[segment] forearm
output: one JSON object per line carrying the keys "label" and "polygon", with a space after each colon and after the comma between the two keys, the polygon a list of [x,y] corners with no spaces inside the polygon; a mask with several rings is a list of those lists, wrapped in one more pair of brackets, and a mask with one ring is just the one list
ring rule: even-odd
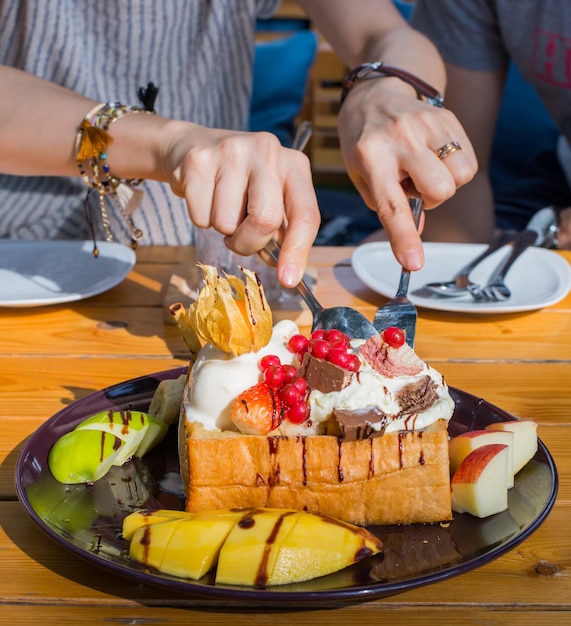
{"label": "forearm", "polygon": [[[89,183],[103,193],[113,193],[115,179],[150,179],[167,182],[174,193],[185,199],[191,221],[198,227],[212,227],[226,236],[229,247],[246,257],[262,249],[271,237],[283,235],[277,276],[284,286],[294,287],[302,277],[319,224],[319,213],[307,157],[301,152],[282,147],[277,138],[269,133],[252,133],[210,128],[185,121],[168,119],[142,111],[124,111],[116,118],[117,108],[102,112],[102,119],[88,120],[96,128],[108,126],[107,131],[112,140],[107,146],[85,151],[80,160]],[[79,176],[76,149],[78,133],[84,119],[100,104],[28,74],[0,66],[0,90],[6,96],[0,102],[0,172],[14,175]],[[87,131],[92,135],[96,129],[87,127],[82,131],[80,147],[93,147],[86,141]]]}
{"label": "forearm", "polygon": [[480,170],[471,182],[457,190],[456,194],[436,210],[427,212],[424,230],[422,236],[424,241],[438,241],[471,243],[490,242],[495,226],[493,193],[488,175],[484,170]]}
{"label": "forearm", "polygon": [[[17,175],[79,176],[76,158],[75,145],[79,125],[88,112],[98,103],[66,89],[27,73],[0,65],[0,90],[10,96],[0,100],[0,172]],[[110,168],[113,174],[120,178],[146,178],[167,181],[167,175],[163,170],[163,163],[159,156],[162,149],[162,142],[177,131],[176,126],[187,131],[198,127],[190,123],[173,121],[157,116],[137,113],[125,116],[111,125],[109,132],[113,140],[108,150]]]}
{"label": "forearm", "polygon": [[74,140],[80,121],[95,104],[90,100],[37,77],[8,67],[0,66],[0,88],[5,95],[0,101],[0,172],[18,175],[44,174],[49,175],[77,175],[74,150]]}
{"label": "forearm", "polygon": [[357,0],[348,5],[347,0],[300,0],[300,3],[346,65],[351,68],[365,62],[378,61],[404,69],[420,77],[443,93],[445,86],[445,70],[439,54],[433,44],[424,36],[411,28],[398,11],[391,0]]}

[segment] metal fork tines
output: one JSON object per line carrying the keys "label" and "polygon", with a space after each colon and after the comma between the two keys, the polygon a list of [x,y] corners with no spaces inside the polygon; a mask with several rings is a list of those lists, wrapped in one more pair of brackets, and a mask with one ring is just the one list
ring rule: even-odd
{"label": "metal fork tines", "polygon": [[[378,309],[373,322],[376,329],[380,332],[388,327],[395,326],[404,330],[406,341],[409,346],[414,347],[415,334],[417,317],[417,311],[415,305],[409,300],[407,296],[410,277],[410,271],[403,268],[401,274],[397,290],[395,296],[384,305]],[[422,211],[422,201],[419,199],[411,199],[411,206],[415,223],[418,225]]]}
{"label": "metal fork tines", "polygon": [[506,275],[512,266],[525,250],[534,244],[538,238],[538,232],[526,229],[518,234],[514,242],[511,253],[504,259],[492,274],[488,282],[485,286],[473,285],[469,286],[468,290],[477,302],[501,302],[511,298],[511,293],[505,282]]}

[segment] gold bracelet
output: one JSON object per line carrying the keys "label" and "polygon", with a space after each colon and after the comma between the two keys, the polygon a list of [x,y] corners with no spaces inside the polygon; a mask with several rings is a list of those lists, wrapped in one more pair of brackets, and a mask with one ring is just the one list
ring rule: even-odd
{"label": "gold bracelet", "polygon": [[[110,198],[117,207],[127,223],[131,236],[131,243],[134,248],[143,235],[142,231],[135,226],[132,216],[142,199],[143,192],[136,188],[143,179],[120,179],[112,175],[106,162],[108,148],[114,140],[108,131],[111,124],[125,115],[132,113],[155,113],[140,107],[123,105],[119,103],[102,103],[93,108],[85,117],[78,128],[75,144],[76,158],[79,171],[88,188],[85,204],[89,224],[93,234],[93,225],[89,215],[89,196],[92,189],[98,193],[102,221],[107,241],[113,241],[106,203],[106,197]],[[94,256],[98,256],[98,250],[94,239]]]}

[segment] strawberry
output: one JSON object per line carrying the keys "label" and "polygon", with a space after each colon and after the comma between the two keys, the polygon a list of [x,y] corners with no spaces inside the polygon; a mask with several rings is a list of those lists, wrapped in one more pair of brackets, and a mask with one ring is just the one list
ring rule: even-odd
{"label": "strawberry", "polygon": [[278,389],[269,385],[265,382],[260,382],[241,393],[234,401],[231,408],[231,419],[242,433],[257,435],[265,435],[279,426],[283,418],[282,403],[278,394]]}

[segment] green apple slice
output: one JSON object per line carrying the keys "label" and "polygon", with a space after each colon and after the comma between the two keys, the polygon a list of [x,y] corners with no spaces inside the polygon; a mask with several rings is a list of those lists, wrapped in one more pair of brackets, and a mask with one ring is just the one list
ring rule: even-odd
{"label": "green apple slice", "polygon": [[150,416],[145,413],[138,411],[123,410],[121,411],[105,411],[92,416],[81,422],[74,430],[84,430],[88,429],[105,431],[123,440],[128,440],[133,437],[140,431],[145,431],[148,427]]}
{"label": "green apple slice", "polygon": [[122,410],[124,411],[104,411],[88,418],[80,423],[75,429],[58,440],[51,449],[48,461],[50,469],[57,480],[69,484],[75,484],[83,482],[93,482],[104,476],[112,466],[121,466],[133,456],[141,457],[162,440],[168,431],[168,425],[151,415],[138,411]]}
{"label": "green apple slice", "polygon": [[134,454],[141,441],[140,435],[134,438],[129,442],[103,430],[80,429],[71,431],[58,439],[50,451],[48,458],[48,465],[54,477],[62,483],[73,484],[93,482],[104,476],[112,465],[122,465]]}
{"label": "green apple slice", "polygon": [[128,442],[140,435],[140,443],[134,454],[140,458],[158,444],[164,437],[168,430],[168,424],[152,415],[138,411],[122,410],[124,411],[108,411],[99,413],[83,421],[75,429],[82,430],[89,429],[106,431]]}
{"label": "green apple slice", "polygon": [[168,425],[164,422],[151,415],[146,415],[147,421],[147,429],[144,436],[135,453],[137,457],[141,458],[162,441],[166,435],[168,430]]}

